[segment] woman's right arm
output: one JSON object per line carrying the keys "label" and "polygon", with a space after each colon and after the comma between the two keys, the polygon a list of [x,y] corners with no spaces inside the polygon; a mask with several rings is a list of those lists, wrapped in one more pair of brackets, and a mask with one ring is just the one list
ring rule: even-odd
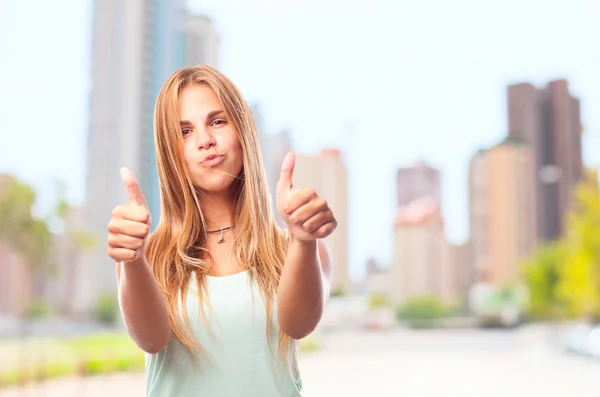
{"label": "woman's right arm", "polygon": [[145,242],[150,230],[150,217],[145,198],[141,193],[135,177],[126,169],[121,175],[130,195],[130,202],[115,208],[108,226],[108,253],[116,262],[119,300],[123,319],[129,334],[138,346],[147,353],[156,353],[165,348],[171,338],[171,329],[167,304],[144,254]]}

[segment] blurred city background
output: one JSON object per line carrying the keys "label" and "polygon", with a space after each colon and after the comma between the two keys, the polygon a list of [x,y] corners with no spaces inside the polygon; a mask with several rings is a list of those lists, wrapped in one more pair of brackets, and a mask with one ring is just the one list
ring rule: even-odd
{"label": "blurred city background", "polygon": [[598,185],[600,161],[600,3],[596,0],[417,1],[257,0],[0,0],[0,396],[127,396],[144,394],[143,354],[126,335],[118,309],[114,263],[106,254],[106,228],[112,209],[128,199],[117,170],[126,165],[138,176],[155,221],[160,217],[151,119],[156,96],[164,80],[180,66],[202,64],[215,66],[235,82],[253,107],[269,184],[273,189],[286,151],[298,152],[294,186],[312,187],[329,202],[340,224],[328,241],[334,258],[333,294],[319,329],[301,342],[301,368],[306,396],[484,396],[600,396],[600,229],[600,195]]}

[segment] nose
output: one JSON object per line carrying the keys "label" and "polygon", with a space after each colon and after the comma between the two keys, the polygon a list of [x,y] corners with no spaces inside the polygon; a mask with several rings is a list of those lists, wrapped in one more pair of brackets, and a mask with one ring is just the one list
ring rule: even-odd
{"label": "nose", "polygon": [[206,129],[198,129],[196,136],[196,145],[199,150],[206,150],[216,145],[216,141],[213,135]]}

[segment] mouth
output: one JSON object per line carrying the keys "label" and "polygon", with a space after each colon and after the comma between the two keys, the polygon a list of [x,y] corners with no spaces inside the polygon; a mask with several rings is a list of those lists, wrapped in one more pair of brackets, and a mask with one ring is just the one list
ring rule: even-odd
{"label": "mouth", "polygon": [[224,160],[224,156],[222,155],[209,155],[202,160],[200,164],[209,167],[214,166],[218,164]]}

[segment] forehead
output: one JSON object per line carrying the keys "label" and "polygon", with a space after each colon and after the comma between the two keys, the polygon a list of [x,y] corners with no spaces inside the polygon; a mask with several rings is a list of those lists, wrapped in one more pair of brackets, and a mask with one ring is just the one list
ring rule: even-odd
{"label": "forehead", "polygon": [[216,95],[212,89],[206,85],[195,84],[186,86],[182,89],[179,95],[179,116],[181,120],[189,120],[206,117],[207,114],[215,110],[221,109],[221,105]]}

